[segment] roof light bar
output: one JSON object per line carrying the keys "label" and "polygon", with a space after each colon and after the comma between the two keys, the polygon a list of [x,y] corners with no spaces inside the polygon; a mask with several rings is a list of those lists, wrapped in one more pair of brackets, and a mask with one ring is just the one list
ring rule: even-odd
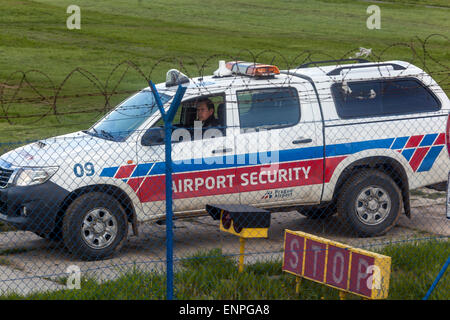
{"label": "roof light bar", "polygon": [[271,65],[255,63],[238,61],[227,62],[226,67],[236,74],[252,76],[253,77],[264,77],[273,76],[281,73],[277,66]]}

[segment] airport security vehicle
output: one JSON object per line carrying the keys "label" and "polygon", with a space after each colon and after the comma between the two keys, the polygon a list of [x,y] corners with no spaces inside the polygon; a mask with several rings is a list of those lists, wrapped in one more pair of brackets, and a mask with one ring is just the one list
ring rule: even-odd
{"label": "airport security vehicle", "polygon": [[[394,226],[401,214],[410,215],[409,190],[445,181],[449,170],[449,158],[444,149],[446,142],[446,122],[450,105],[447,95],[426,72],[408,62],[398,61],[344,63],[337,61],[330,65],[318,63],[281,71],[274,65],[233,61],[221,65],[214,75],[190,78],[175,70],[168,71],[167,82],[156,85],[155,93],[150,86],[129,97],[87,130],[38,141],[8,152],[0,157],[0,220],[44,237],[63,240],[68,249],[77,256],[87,259],[102,259],[115,254],[126,241],[130,224],[137,235],[139,222],[165,220],[165,140],[162,117],[154,99],[157,94],[164,108],[168,109],[179,85],[187,88],[176,115],[171,139],[173,166],[173,205],[175,218],[204,214],[207,204],[244,204],[277,211],[297,209],[311,218],[326,218],[336,213],[346,226],[361,236],[373,236],[385,233]],[[219,125],[205,129],[197,119],[196,105],[206,99],[214,106],[214,115]]]}

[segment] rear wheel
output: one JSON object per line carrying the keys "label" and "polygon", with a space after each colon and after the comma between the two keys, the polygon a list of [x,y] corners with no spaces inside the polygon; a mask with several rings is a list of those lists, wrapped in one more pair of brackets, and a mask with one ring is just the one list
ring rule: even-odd
{"label": "rear wheel", "polygon": [[68,208],[63,219],[63,235],[64,243],[72,254],[84,260],[95,260],[107,258],[113,255],[121,249],[127,237],[128,228],[126,215],[124,210],[118,201],[113,196],[98,192],[91,192],[78,197]]}
{"label": "rear wheel", "polygon": [[386,233],[389,230],[395,225],[400,215],[402,208],[402,197],[400,189],[390,176],[376,170],[362,170],[350,177],[342,188],[337,203],[337,208],[338,214],[345,224],[353,230],[360,236],[374,236]]}

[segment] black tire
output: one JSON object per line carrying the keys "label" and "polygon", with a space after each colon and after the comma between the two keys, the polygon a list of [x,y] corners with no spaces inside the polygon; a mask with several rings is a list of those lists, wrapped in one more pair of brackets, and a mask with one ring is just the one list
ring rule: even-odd
{"label": "black tire", "polygon": [[394,226],[400,217],[400,213],[403,208],[403,204],[401,191],[391,177],[379,171],[371,169],[364,169],[352,175],[345,183],[340,191],[337,202],[337,212],[343,223],[355,231],[358,236],[367,237],[380,235],[384,234]]}
{"label": "black tire", "polygon": [[62,241],[62,234],[60,230],[55,230],[57,231],[53,231],[47,234],[39,233],[41,232],[33,232],[40,237],[54,242],[58,242]]}
{"label": "black tire", "polygon": [[309,206],[301,207],[297,209],[299,213],[305,216],[310,219],[316,220],[317,219],[326,219],[336,214],[336,207],[335,203],[330,203],[329,205],[325,206]]}
{"label": "black tire", "polygon": [[128,229],[127,218],[124,210],[118,201],[113,197],[107,194],[99,192],[93,192],[84,194],[74,200],[67,209],[63,218],[63,227],[62,229],[64,244],[73,255],[83,260],[100,260],[110,257],[115,254],[121,249],[127,238]]}

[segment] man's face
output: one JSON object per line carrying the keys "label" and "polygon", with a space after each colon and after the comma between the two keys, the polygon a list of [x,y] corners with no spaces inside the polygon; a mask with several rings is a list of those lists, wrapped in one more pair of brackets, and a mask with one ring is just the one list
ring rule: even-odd
{"label": "man's face", "polygon": [[212,115],[214,111],[213,109],[209,110],[207,107],[207,103],[205,102],[201,102],[197,104],[197,119],[201,121],[205,121],[206,120]]}

